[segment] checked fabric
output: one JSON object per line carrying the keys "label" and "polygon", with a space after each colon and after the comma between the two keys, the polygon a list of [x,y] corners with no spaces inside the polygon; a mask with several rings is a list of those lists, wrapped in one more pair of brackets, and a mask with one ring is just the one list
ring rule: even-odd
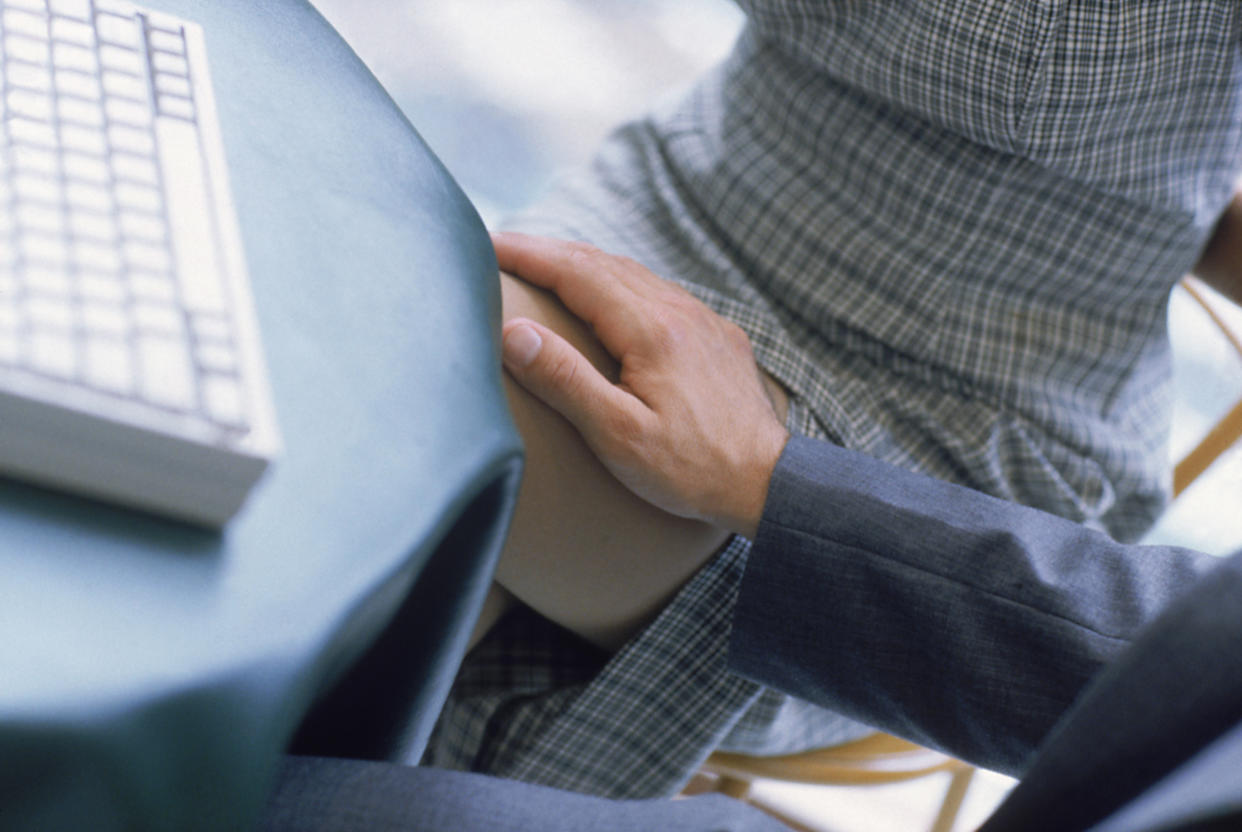
{"label": "checked fabric", "polygon": [[[1069,517],[1128,541],[1144,533],[1167,500],[1166,443],[1170,406],[1166,305],[1171,288],[1191,268],[1234,190],[1242,157],[1242,5],[1235,0],[1180,2],[929,0],[747,1],[748,25],[728,59],[674,105],[616,131],[588,168],[567,176],[510,227],[587,241],[634,259],[688,288],[749,333],[759,362],[793,393],[794,427],[901,465]],[[618,798],[672,794],[714,747],[773,754],[844,740],[865,728],[728,675],[723,658],[731,611],[748,544],[737,539],[690,583],[659,619],[614,657],[600,657],[547,626],[522,649],[495,639],[469,658],[426,759]]]}

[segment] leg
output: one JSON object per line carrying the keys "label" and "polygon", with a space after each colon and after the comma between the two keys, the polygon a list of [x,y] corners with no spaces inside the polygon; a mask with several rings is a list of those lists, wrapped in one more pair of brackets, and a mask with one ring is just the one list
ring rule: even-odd
{"label": "leg", "polygon": [[[634,496],[611,476],[595,458],[570,424],[514,383],[508,382],[509,403],[527,446],[527,467],[513,524],[496,576],[501,587],[545,616],[606,649],[615,649],[654,617],[684,583],[728,540],[728,532],[667,514]],[[615,373],[615,365],[587,329],[548,294],[504,274],[501,278],[505,317],[529,317],[555,329],[577,346],[606,374]],[[503,596],[493,595],[475,637],[481,634],[504,609]],[[774,383],[771,387],[782,415],[786,401]]]}
{"label": "leg", "polygon": [[351,832],[360,828],[377,832],[481,832],[485,830],[537,830],[541,832],[575,832],[582,829],[633,830],[674,829],[689,832],[776,832],[787,829],[753,808],[716,794],[685,800],[615,801],[474,774],[364,761],[305,757],[286,757],[260,823],[262,832]]}

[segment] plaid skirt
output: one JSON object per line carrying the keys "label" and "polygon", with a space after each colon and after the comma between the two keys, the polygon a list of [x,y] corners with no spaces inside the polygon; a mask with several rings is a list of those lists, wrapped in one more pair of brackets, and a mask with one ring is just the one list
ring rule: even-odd
{"label": "plaid skirt", "polygon": [[[735,535],[645,630],[611,656],[523,607],[507,615],[466,658],[422,763],[439,767],[475,771],[620,799],[676,794],[710,752],[718,747],[775,753],[790,749],[831,745],[870,733],[866,726],[778,693],[728,672],[726,661],[731,619],[750,542]],[[791,428],[811,433],[813,422],[800,405],[790,407]]]}

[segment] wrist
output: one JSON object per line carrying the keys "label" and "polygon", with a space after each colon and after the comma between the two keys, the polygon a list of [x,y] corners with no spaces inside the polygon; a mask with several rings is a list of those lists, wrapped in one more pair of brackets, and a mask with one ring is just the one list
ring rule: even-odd
{"label": "wrist", "polygon": [[719,519],[718,524],[748,539],[754,539],[761,521],[772,476],[789,438],[789,433],[779,424],[761,440],[752,445],[753,453],[749,453],[735,481],[736,487],[730,488],[730,499],[727,503],[728,509]]}

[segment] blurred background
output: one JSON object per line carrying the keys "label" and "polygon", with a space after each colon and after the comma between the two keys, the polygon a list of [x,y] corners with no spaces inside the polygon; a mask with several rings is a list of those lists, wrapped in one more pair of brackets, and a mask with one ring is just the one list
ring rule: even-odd
{"label": "blurred background", "polygon": [[[742,25],[742,14],[729,0],[312,0],[365,61],[461,185],[489,224],[534,198],[558,170],[584,162],[601,139],[613,126],[684,88],[695,75],[724,56]],[[1178,290],[1169,315],[1176,350],[1177,407],[1171,457],[1180,458],[1242,395],[1242,361],[1197,305]],[[925,828],[945,784],[930,777],[914,783],[856,789],[761,786],[815,828],[833,832],[904,832]],[[1242,452],[1235,447],[1185,493],[1150,536],[1151,541],[1180,543],[1222,555],[1242,545]],[[956,828],[972,829],[1011,786],[1009,779],[985,774],[973,787]],[[1242,333],[1242,310],[1222,308],[1236,332]]]}
{"label": "blurred background", "polygon": [[315,4],[361,55],[489,221],[529,201],[558,169],[583,161],[612,126],[645,110],[655,98],[675,94],[699,71],[723,57],[741,26],[742,14],[727,0],[358,0],[324,0]]}

